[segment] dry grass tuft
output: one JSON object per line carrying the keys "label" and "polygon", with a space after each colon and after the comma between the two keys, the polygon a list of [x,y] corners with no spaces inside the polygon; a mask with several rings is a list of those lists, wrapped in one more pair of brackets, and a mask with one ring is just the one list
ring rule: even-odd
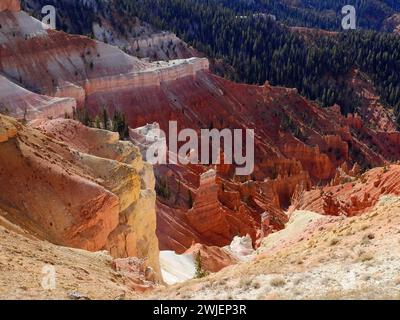
{"label": "dry grass tuft", "polygon": [[271,286],[276,287],[281,287],[285,286],[286,282],[285,280],[282,276],[279,276],[272,278],[270,282]]}

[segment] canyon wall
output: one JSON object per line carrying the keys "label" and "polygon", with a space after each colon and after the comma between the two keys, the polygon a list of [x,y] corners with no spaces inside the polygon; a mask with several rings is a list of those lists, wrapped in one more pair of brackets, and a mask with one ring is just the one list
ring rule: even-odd
{"label": "canyon wall", "polygon": [[190,58],[186,60],[175,60],[168,63],[162,62],[158,62],[150,68],[144,71],[100,78],[95,78],[91,79],[85,83],[84,88],[87,95],[90,95],[94,93],[108,92],[129,89],[155,86],[159,87],[164,82],[173,81],[187,77],[193,77],[200,71],[206,71],[209,67],[208,59],[204,58]]}
{"label": "canyon wall", "polygon": [[[385,164],[385,154],[394,159],[400,157],[395,146],[399,133],[388,133],[371,130],[364,125],[361,118],[357,115],[341,116],[339,105],[324,109],[300,96],[296,90],[274,87],[267,84],[263,86],[250,86],[233,83],[201,70],[193,80],[189,78],[163,83],[158,87],[147,87],[118,90],[119,94],[96,93],[89,96],[88,104],[92,110],[101,111],[97,106],[101,104],[119,106],[126,114],[131,127],[135,128],[157,121],[161,129],[168,133],[168,121],[178,121],[179,128],[255,128],[255,172],[249,177],[234,177],[234,166],[218,166],[215,182],[209,183],[200,177],[211,167],[170,165],[156,167],[156,174],[166,180],[170,194],[169,198],[158,197],[158,233],[162,250],[172,249],[181,252],[190,247],[193,241],[211,245],[221,245],[221,238],[237,233],[243,236],[249,233],[255,245],[260,237],[283,229],[288,218],[282,211],[291,205],[294,196],[311,189],[316,184],[327,185],[335,178],[338,168],[345,164],[350,168],[357,162],[363,168]],[[229,227],[220,228],[218,222],[223,217]],[[215,229],[225,235],[219,238],[211,234]],[[190,193],[194,201],[193,208],[188,207]],[[206,212],[213,212],[208,216],[202,217]],[[218,197],[214,194],[217,189]]]}
{"label": "canyon wall", "polygon": [[374,168],[362,174],[357,167],[350,170],[345,168],[341,169],[343,178],[339,182],[336,178],[331,185],[300,193],[294,200],[289,212],[294,212],[296,209],[313,211],[324,215],[345,216],[354,216],[362,214],[377,204],[380,198],[385,195],[400,196],[400,166],[396,164]]}
{"label": "canyon wall", "polygon": [[[153,86],[160,86],[162,82],[172,81],[184,77],[195,76],[198,71],[208,70],[209,65],[207,59],[196,58],[179,60],[168,62],[149,63],[128,55],[117,48],[82,36],[73,36],[60,32],[46,29],[42,23],[23,12],[0,12],[0,19],[0,43],[2,47],[0,54],[0,72],[17,85],[40,94],[50,96],[72,98],[76,100],[78,106],[83,106],[88,96],[92,94],[105,91],[112,92],[126,88]],[[9,105],[11,111],[20,108],[19,105],[13,106]],[[35,117],[41,117],[40,112],[34,111]],[[29,51],[33,54],[25,54]],[[43,117],[48,116],[44,112]],[[0,100],[4,100],[1,95]]]}
{"label": "canyon wall", "polygon": [[[111,114],[117,109],[124,113],[131,128],[142,127],[149,123],[158,122],[161,129],[168,133],[168,121],[177,121],[180,128],[255,129],[255,169],[252,175],[241,177],[234,176],[235,166],[187,166],[177,165],[155,166],[158,188],[167,190],[157,199],[158,231],[161,248],[184,252],[195,242],[211,245],[227,244],[236,235],[250,235],[255,245],[261,236],[283,229],[287,219],[284,211],[290,205],[293,196],[309,190],[315,184],[328,185],[337,175],[337,168],[344,165],[351,167],[357,162],[362,169],[385,164],[388,160],[400,159],[400,151],[395,146],[399,138],[398,133],[368,128],[357,115],[346,117],[341,116],[339,106],[324,108],[301,97],[296,90],[265,85],[255,86],[234,83],[210,73],[207,59],[196,58],[185,60],[152,63],[132,57],[115,47],[80,36],[72,36],[61,32],[44,29],[41,23],[22,12],[0,12],[0,45],[0,71],[3,76],[18,86],[36,94],[59,97],[66,96],[75,99],[78,106],[86,106],[92,118],[107,106]],[[154,201],[153,196],[140,187],[130,199],[125,192],[136,178],[121,157],[120,173],[124,170],[127,177],[121,180],[121,189],[116,184],[117,176],[104,174],[102,187],[125,201],[119,214],[118,231],[107,238],[108,249],[118,255],[141,250],[125,245],[123,238],[138,239],[140,233],[130,232],[128,227],[141,215],[136,213],[135,203],[142,200],[141,206],[145,207]],[[94,160],[92,151],[81,160],[91,171],[90,176],[99,179],[97,169],[103,169],[110,165],[105,160],[96,168],[91,167]],[[215,179],[210,181],[201,176],[211,169],[216,171]],[[152,176],[148,173],[139,179],[151,184]],[[206,212],[212,212],[216,219],[210,223]],[[21,108],[17,104],[10,109],[17,114]]]}
{"label": "canyon wall", "polygon": [[90,129],[72,120],[38,120],[30,124],[38,129],[24,126],[12,118],[0,116],[0,206],[9,213],[5,218],[27,230],[38,237],[56,244],[93,251],[107,249],[114,258],[134,256],[144,260],[146,265],[152,268],[156,278],[160,280],[160,271],[158,259],[158,241],[155,233],[156,227],[154,180],[151,167],[142,162],[139,151],[131,143],[119,141],[118,134],[96,129]]}

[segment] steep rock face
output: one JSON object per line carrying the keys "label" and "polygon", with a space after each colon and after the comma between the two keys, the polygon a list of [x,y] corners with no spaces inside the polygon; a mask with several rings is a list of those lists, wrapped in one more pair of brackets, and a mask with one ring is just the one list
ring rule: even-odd
{"label": "steep rock face", "polygon": [[[144,165],[137,149],[129,142],[120,142],[117,134],[89,128],[71,120],[37,121],[33,123],[39,130],[23,126],[11,118],[1,116],[0,174],[1,184],[1,192],[0,205],[12,213],[6,217],[41,237],[54,243],[94,251],[107,248],[114,257],[123,257],[134,256],[145,259],[147,265],[151,266],[159,280],[160,274],[158,259],[158,241],[155,234],[156,225],[154,181],[148,173],[149,167]],[[86,135],[89,141],[83,140]]]}
{"label": "steep rock face", "polygon": [[[118,133],[103,130],[99,130],[87,127],[78,122],[65,119],[39,120],[29,122],[30,126],[41,130],[47,135],[52,137],[67,144],[73,148],[81,152],[93,155],[97,157],[109,159],[128,164],[133,167],[139,172],[143,171],[145,167],[148,168],[148,164],[144,163],[137,148],[133,147],[131,143],[119,140]],[[155,188],[151,184],[145,188]]]}
{"label": "steep rock face", "polygon": [[187,77],[193,77],[200,71],[208,70],[209,66],[208,60],[203,58],[192,58],[185,60],[176,60],[168,63],[164,62],[158,62],[153,66],[140,72],[128,73],[123,75],[100,77],[93,79],[85,84],[85,93],[89,96],[93,94],[102,94],[103,92],[109,94],[114,91],[124,90],[125,89],[151,87],[159,87],[164,82],[173,81]]}
{"label": "steep rock face", "polygon": [[187,216],[190,223],[196,230],[206,238],[220,246],[225,245],[230,242],[231,238],[228,221],[227,222],[226,213],[223,209],[218,199],[218,186],[216,180],[216,174],[215,170],[210,170],[200,176],[200,186],[197,191],[196,198],[194,202],[193,208],[188,211]]}
{"label": "steep rock face", "polygon": [[[155,235],[156,223],[154,181],[153,167],[143,161],[138,150],[129,142],[120,141],[117,133],[88,128],[77,122],[69,120],[57,119],[50,121],[37,121],[33,124],[48,134],[64,142],[83,153],[87,153],[96,157],[82,157],[82,162],[90,166],[93,175],[101,180],[101,184],[118,196],[120,201],[119,210],[119,226],[109,235],[106,249],[115,257],[136,257],[147,259],[147,263],[154,268],[155,273],[159,274],[158,253],[158,241]],[[101,162],[98,157],[107,159]]]}
{"label": "steep rock face", "polygon": [[288,144],[283,147],[283,153],[290,158],[295,158],[302,163],[306,170],[313,176],[323,180],[329,179],[332,175],[336,168],[326,153],[321,153],[318,146],[315,148],[310,147],[306,145],[290,145]]}
{"label": "steep rock face", "polygon": [[[48,95],[60,95],[64,92],[70,94],[75,91],[79,96],[71,96],[77,99],[79,103],[83,103],[79,87],[83,87],[86,80],[96,78],[138,71],[149,65],[136,59],[111,46],[79,36],[71,36],[64,33],[46,29],[42,23],[23,12],[0,12],[0,19],[1,27],[0,34],[0,41],[2,45],[0,65],[0,69],[5,76],[24,86],[25,88]],[[27,56],[26,52],[33,52]],[[75,90],[72,89],[75,85]]]}
{"label": "steep rock face", "polygon": [[[98,105],[105,104],[117,106],[125,110],[131,127],[139,127],[157,120],[161,128],[168,133],[168,120],[178,121],[179,128],[255,128],[255,171],[251,177],[235,180],[233,173],[234,166],[217,166],[218,200],[213,196],[203,200],[204,207],[222,208],[230,229],[242,235],[251,234],[254,242],[263,235],[282,229],[287,219],[280,208],[288,208],[294,195],[308,190],[315,184],[328,184],[337,175],[337,168],[347,164],[350,168],[357,161],[363,168],[384,164],[386,160],[399,158],[398,150],[393,145],[398,138],[398,132],[380,132],[366,127],[358,115],[341,116],[339,105],[323,109],[299,96],[295,90],[273,87],[267,84],[263,86],[251,86],[235,84],[200,70],[194,78],[164,83],[159,87],[124,90],[118,90],[120,94],[94,94],[89,96],[88,102],[94,112],[100,112]],[[172,199],[159,199],[159,232],[160,244],[163,249],[173,249],[181,252],[194,241],[213,245],[198,230],[200,222],[206,224],[205,220],[196,221],[191,214],[191,221],[184,213],[190,209],[188,195],[190,191],[195,202],[200,189],[200,176],[211,168],[198,166],[158,166],[155,174],[166,178]],[[246,197],[245,180],[255,180],[254,190]],[[216,216],[216,225],[221,217],[219,212]],[[168,236],[160,235],[168,230]],[[221,232],[227,232],[224,227]]]}
{"label": "steep rock face", "polygon": [[20,10],[20,1],[18,0],[2,0],[0,4],[0,12],[3,11],[13,11],[15,12]]}
{"label": "steep rock face", "polygon": [[208,239],[201,236],[190,224],[187,218],[186,210],[179,208],[174,208],[167,205],[158,200],[157,201],[157,234],[159,241],[160,250],[172,250],[179,254],[182,254],[195,243],[202,243],[208,245],[213,245]]}
{"label": "steep rock face", "polygon": [[260,166],[261,168],[265,167],[270,172],[270,176],[262,182],[258,183],[260,188],[262,189],[262,194],[269,198],[272,204],[279,208],[280,207],[286,208],[290,205],[291,199],[297,188],[301,188],[307,190],[311,187],[312,183],[309,172],[303,169],[302,163],[298,160],[281,158],[283,159],[277,159],[264,161]]}
{"label": "steep rock face", "polygon": [[93,181],[77,163],[79,159],[79,155],[60,142],[50,139],[39,132],[22,126],[11,118],[1,116],[1,126],[8,132],[14,132],[15,136],[9,136],[8,140],[1,143],[1,167],[0,171],[1,187],[1,197],[0,204],[14,214],[9,217],[29,229],[54,243],[91,250],[98,250],[105,246],[109,233],[118,225],[118,197]]}

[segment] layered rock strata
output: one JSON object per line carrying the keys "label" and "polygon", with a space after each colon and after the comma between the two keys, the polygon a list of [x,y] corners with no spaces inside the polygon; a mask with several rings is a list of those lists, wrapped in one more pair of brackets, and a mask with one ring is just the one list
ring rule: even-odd
{"label": "layered rock strata", "polygon": [[295,209],[313,211],[321,214],[339,216],[354,216],[359,215],[365,212],[376,204],[382,196],[389,195],[400,196],[400,165],[389,165],[372,169],[363,174],[357,172],[348,172],[347,178],[332,185],[305,192],[299,195],[295,200],[289,211],[290,212],[297,210]]}
{"label": "layered rock strata", "polygon": [[12,118],[1,116],[0,127],[0,206],[10,213],[5,217],[41,238],[59,245],[68,246],[93,251],[106,249],[115,257],[124,257],[135,256],[146,260],[146,264],[160,277],[158,258],[158,242],[155,233],[156,225],[154,179],[151,168],[142,162],[139,151],[130,143],[119,141],[118,134],[100,130],[87,128],[72,120],[37,121],[34,125],[37,129],[23,126]]}

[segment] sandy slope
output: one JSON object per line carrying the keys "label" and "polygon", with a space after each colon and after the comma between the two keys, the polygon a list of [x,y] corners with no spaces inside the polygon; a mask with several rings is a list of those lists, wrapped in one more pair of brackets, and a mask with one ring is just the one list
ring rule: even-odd
{"label": "sandy slope", "polygon": [[[123,274],[114,270],[112,258],[105,252],[90,253],[85,251],[56,246],[27,236],[20,228],[11,225],[3,219],[0,220],[0,299],[118,299],[122,298],[131,299],[143,298],[150,299],[334,299],[360,298],[377,299],[381,298],[400,299],[400,198],[387,196],[381,199],[377,206],[362,216],[350,218],[320,216],[310,212],[299,212],[293,215],[287,228],[274,236],[266,239],[259,250],[259,254],[254,260],[224,269],[220,272],[203,279],[190,281],[166,288],[158,289],[144,296],[132,290]],[[42,287],[44,267],[54,266],[56,273],[56,286],[54,290],[46,290]]]}
{"label": "sandy slope", "polygon": [[[85,251],[56,246],[46,242],[27,238],[17,233],[4,228],[2,219],[0,226],[0,299],[103,299],[136,298],[137,294],[126,286],[120,273],[113,270],[112,265],[112,258],[105,252],[92,253]],[[51,265],[55,267],[55,290],[45,290],[42,286],[42,282],[46,280],[45,276],[50,274],[48,270]],[[43,283],[52,284],[47,281]]]}
{"label": "sandy slope", "polygon": [[[273,239],[265,241],[265,247],[259,251],[264,251],[255,260],[225,269],[218,273],[201,280],[195,280],[152,293],[148,298],[209,299],[334,299],[360,298],[377,299],[383,298],[400,299],[400,198],[386,196],[371,210],[363,216],[348,218],[317,217],[311,213],[305,213],[311,220],[308,224],[304,224],[304,219],[300,216],[291,220],[290,225]],[[303,234],[298,237],[298,232],[292,232],[299,228],[303,230]],[[284,237],[285,244],[279,245]]]}

